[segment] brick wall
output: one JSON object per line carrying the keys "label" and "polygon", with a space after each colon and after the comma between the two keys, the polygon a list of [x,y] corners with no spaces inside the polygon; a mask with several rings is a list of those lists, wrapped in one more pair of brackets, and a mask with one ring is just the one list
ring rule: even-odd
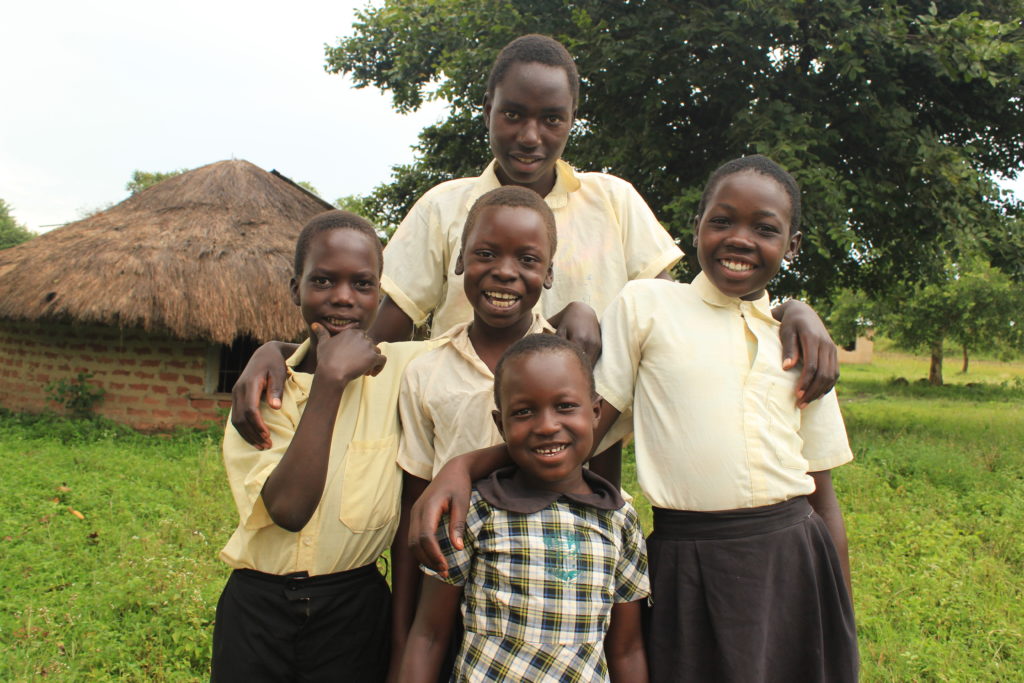
{"label": "brick wall", "polygon": [[0,320],[0,405],[11,410],[37,412],[47,408],[59,410],[59,406],[48,400],[45,384],[65,378],[73,378],[80,372],[90,372],[95,376],[89,381],[107,391],[96,411],[102,415],[142,430],[160,430],[179,425],[200,425],[209,420],[224,420],[218,409],[231,407],[229,395],[208,393],[208,363],[217,361],[216,347],[205,341],[183,341],[134,329],[61,323]]}

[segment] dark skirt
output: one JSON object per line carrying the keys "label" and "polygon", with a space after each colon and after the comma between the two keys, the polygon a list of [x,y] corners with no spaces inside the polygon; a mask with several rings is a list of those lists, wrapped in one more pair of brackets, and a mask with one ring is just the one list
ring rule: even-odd
{"label": "dark skirt", "polygon": [[648,540],[653,604],[645,612],[645,638],[652,681],[764,683],[856,682],[859,663],[852,603],[843,578],[838,556],[826,526],[804,497],[760,508],[715,512],[697,512],[654,509],[654,530]]}

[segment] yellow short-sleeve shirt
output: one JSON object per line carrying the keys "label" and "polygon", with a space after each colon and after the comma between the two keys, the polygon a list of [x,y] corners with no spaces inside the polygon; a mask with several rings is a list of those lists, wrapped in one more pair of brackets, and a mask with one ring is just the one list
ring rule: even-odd
{"label": "yellow short-sleeve shirt", "polygon": [[[502,439],[493,421],[493,374],[474,349],[468,333],[469,323],[460,323],[435,340],[440,345],[411,362],[406,371],[399,402],[402,430],[398,462],[405,471],[422,479],[431,480],[441,467],[454,457],[470,451],[502,443]],[[533,322],[527,334],[555,331],[540,314],[534,313]]]}
{"label": "yellow short-sleeve shirt", "polygon": [[779,325],[770,314],[768,294],[756,301],[744,301],[724,295],[701,273],[690,285],[654,279],[629,283],[602,318],[603,353],[596,369],[597,390],[624,415],[612,431],[625,433],[632,418],[639,485],[654,506],[680,510],[713,511],[769,505],[815,491],[809,472],[827,470],[853,459],[834,390],[801,411],[796,406],[795,389],[800,370],[783,371]]}
{"label": "yellow short-sleeve shirt", "polygon": [[[630,183],[603,173],[577,173],[561,159],[556,166],[556,184],[545,199],[555,216],[559,243],[554,259],[554,286],[544,292],[540,302],[541,314],[549,319],[573,301],[584,301],[600,314],[628,280],[651,278],[674,265],[683,254]],[[395,232],[385,250],[382,290],[417,324],[422,324],[433,312],[432,337],[437,337],[458,323],[471,321],[473,313],[463,291],[462,277],[454,272],[460,250],[463,227],[470,208],[479,196],[500,186],[493,161],[480,177],[453,180],[434,187],[420,198]]]}
{"label": "yellow short-sleeve shirt", "polygon": [[287,362],[288,374],[279,411],[262,406],[262,415],[271,433],[272,449],[261,451],[248,444],[228,422],[222,450],[229,483],[239,514],[239,524],[219,557],[231,566],[278,574],[306,571],[312,576],[350,570],[373,562],[390,544],[397,526],[401,487],[401,472],[396,462],[400,432],[397,404],[404,369],[412,360],[435,345],[431,342],[380,343],[379,348],[388,361],[376,377],[362,377],[350,383],[343,393],[333,433],[327,474],[321,502],[301,532],[290,532],[272,523],[261,497],[263,486],[291,443],[307,400],[314,375],[293,370],[309,349],[308,339]]}

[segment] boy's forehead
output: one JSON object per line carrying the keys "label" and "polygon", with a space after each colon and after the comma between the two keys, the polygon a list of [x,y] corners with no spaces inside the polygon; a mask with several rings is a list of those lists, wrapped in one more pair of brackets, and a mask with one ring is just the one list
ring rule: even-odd
{"label": "boy's forehead", "polygon": [[536,209],[526,206],[492,205],[484,208],[477,217],[468,235],[467,245],[486,238],[506,238],[511,236],[532,238],[549,247],[546,223],[544,217]]}
{"label": "boy's forehead", "polygon": [[576,354],[564,348],[546,348],[517,355],[507,360],[503,367],[502,376],[502,395],[514,384],[527,384],[526,388],[534,382],[522,383],[523,379],[547,378],[550,374],[552,362],[562,367],[575,369],[577,372],[569,372],[569,376],[561,379],[574,383],[589,386],[586,372]]}
{"label": "boy's forehead", "polygon": [[344,255],[362,258],[368,267],[378,268],[380,265],[378,252],[375,245],[371,240],[370,236],[357,229],[344,227],[318,232],[312,236],[305,260],[307,266],[311,265],[311,259],[325,260]]}

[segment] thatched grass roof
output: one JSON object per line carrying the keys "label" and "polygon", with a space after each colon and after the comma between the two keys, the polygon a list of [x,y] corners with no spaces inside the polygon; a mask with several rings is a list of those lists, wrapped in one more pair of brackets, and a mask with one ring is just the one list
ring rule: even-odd
{"label": "thatched grass roof", "polygon": [[276,173],[269,173],[246,161],[223,161],[192,170],[148,188],[105,211],[46,233],[14,248],[0,251],[0,318],[70,320],[165,331],[183,339],[206,339],[227,344],[244,333],[259,340],[296,338],[305,328],[287,290],[296,234],[310,217],[333,207]]}

